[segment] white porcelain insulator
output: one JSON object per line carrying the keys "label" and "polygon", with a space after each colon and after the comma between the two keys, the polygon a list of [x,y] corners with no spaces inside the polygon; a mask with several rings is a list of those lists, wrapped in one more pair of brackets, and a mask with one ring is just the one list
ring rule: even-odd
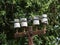
{"label": "white porcelain insulator", "polygon": [[14,28],[20,28],[20,23],[14,23]]}
{"label": "white porcelain insulator", "polygon": [[48,23],[48,19],[46,18],[44,18],[40,21],[43,23]]}
{"label": "white porcelain insulator", "polygon": [[33,25],[39,25],[40,24],[39,20],[34,20],[33,23]]}
{"label": "white porcelain insulator", "polygon": [[28,26],[27,22],[21,22],[21,26],[23,27],[27,27]]}
{"label": "white porcelain insulator", "polygon": [[43,14],[42,17],[47,18],[47,14]]}

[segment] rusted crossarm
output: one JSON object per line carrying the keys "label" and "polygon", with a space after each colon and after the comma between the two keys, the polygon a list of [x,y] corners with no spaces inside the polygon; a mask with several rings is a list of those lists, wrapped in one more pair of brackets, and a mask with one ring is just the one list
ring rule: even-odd
{"label": "rusted crossarm", "polygon": [[44,30],[36,30],[38,31],[33,31],[33,35],[38,35],[45,34],[46,31]]}
{"label": "rusted crossarm", "polygon": [[[32,34],[30,32],[30,35],[37,35],[45,34],[47,32],[44,30],[38,30],[36,31],[32,31]],[[28,31],[24,32],[20,32],[14,34],[16,35],[13,36],[17,37],[21,37],[28,36],[29,31],[28,33]]]}

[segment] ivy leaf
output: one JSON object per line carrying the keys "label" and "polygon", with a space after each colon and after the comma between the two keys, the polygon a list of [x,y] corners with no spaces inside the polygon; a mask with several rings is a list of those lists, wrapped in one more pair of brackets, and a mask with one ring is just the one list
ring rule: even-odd
{"label": "ivy leaf", "polygon": [[4,16],[6,13],[6,11],[2,10],[1,12],[0,10],[0,14]]}

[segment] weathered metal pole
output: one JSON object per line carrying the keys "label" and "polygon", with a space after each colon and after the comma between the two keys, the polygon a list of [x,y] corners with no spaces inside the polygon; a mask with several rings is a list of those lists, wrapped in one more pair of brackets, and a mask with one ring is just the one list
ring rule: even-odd
{"label": "weathered metal pole", "polygon": [[33,33],[32,30],[33,32],[33,27],[31,26],[29,26],[28,29],[28,41],[29,41],[28,45],[34,45],[32,35],[33,37]]}
{"label": "weathered metal pole", "polygon": [[28,37],[29,43],[28,45],[35,45],[33,44],[33,40],[32,36],[29,35]]}

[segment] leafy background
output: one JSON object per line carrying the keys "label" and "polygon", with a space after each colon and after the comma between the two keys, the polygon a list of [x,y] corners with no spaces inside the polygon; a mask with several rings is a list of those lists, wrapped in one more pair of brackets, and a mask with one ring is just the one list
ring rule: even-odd
{"label": "leafy background", "polygon": [[39,36],[37,35],[33,36],[34,40],[34,44],[37,45],[56,45],[57,39],[56,41],[56,37],[60,37],[60,0],[0,0],[0,45],[2,42],[2,45],[28,45],[28,38],[26,37],[24,37],[16,39],[13,38],[13,34],[15,31],[13,27],[13,23],[9,22],[12,21],[13,21],[15,17],[16,18],[24,17],[28,18],[32,16],[39,15],[39,16],[45,13],[46,14],[48,15],[49,24],[47,26],[47,33],[44,35]]}

